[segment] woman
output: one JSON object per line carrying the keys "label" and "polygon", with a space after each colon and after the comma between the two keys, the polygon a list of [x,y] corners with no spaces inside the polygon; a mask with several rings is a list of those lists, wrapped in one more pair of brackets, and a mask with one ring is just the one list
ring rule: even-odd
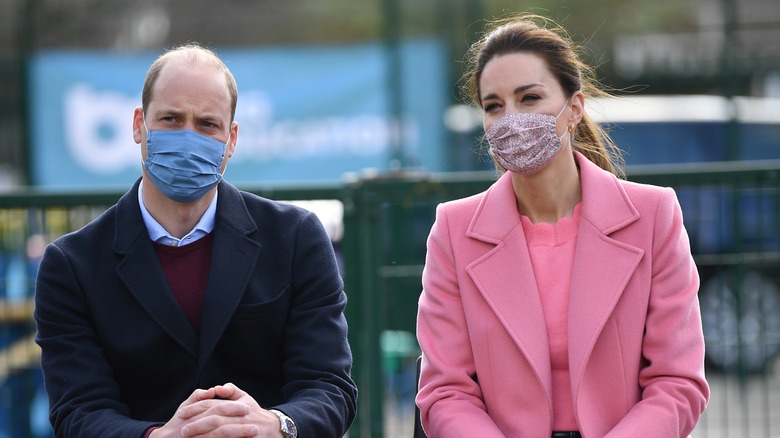
{"label": "woman", "polygon": [[589,79],[593,72],[578,60],[572,43],[558,27],[548,28],[549,21],[533,16],[494,23],[470,51],[466,90],[474,103],[482,108],[489,151],[503,175],[485,193],[439,205],[430,235],[418,315],[418,337],[423,353],[418,402],[424,427],[429,437],[685,437],[693,430],[710,396],[704,374],[704,345],[697,294],[699,283],[679,205],[673,189],[636,184],[618,178],[619,153],[609,139],[585,113],[585,99],[600,93]]}

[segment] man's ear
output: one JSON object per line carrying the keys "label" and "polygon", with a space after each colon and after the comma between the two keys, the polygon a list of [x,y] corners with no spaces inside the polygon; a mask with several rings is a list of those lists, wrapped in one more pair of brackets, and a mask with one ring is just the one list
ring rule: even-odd
{"label": "man's ear", "polygon": [[144,116],[143,111],[141,107],[136,107],[133,113],[132,129],[133,133],[133,138],[136,144],[140,144],[146,133],[144,126]]}
{"label": "man's ear", "polygon": [[230,140],[227,147],[227,158],[231,158],[235,151],[236,146],[237,142],[238,132],[238,122],[234,121],[231,123],[230,136]]}

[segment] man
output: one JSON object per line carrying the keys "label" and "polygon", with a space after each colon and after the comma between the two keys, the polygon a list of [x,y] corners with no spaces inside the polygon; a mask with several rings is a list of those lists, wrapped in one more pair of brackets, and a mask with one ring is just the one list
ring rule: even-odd
{"label": "man", "polygon": [[186,45],[165,53],[151,66],[144,83],[141,106],[133,114],[133,137],[141,145],[142,177],[116,204],[82,230],[59,238],[47,248],[41,264],[36,289],[37,341],[42,350],[41,362],[50,403],[50,419],[58,437],[306,437],[342,437],[355,417],[357,390],[350,376],[352,360],[343,312],[346,300],[331,244],[317,217],[308,211],[241,192],[221,178],[237,143],[238,125],[234,118],[238,90],[231,72],[213,52],[197,45]]}

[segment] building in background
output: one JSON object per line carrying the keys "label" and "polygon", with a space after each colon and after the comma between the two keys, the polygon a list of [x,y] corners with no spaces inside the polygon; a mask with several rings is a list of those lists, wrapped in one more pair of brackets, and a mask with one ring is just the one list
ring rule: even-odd
{"label": "building in background", "polygon": [[[79,56],[102,54],[126,59],[150,57],[164,48],[187,41],[199,41],[219,51],[251,51],[284,53],[292,63],[322,49],[324,56],[352,46],[373,46],[379,63],[357,75],[375,92],[382,88],[384,131],[393,124],[397,132],[389,137],[388,153],[374,162],[357,160],[347,165],[351,170],[374,166],[380,171],[409,166],[429,167],[431,171],[480,169],[486,164],[471,152],[478,145],[479,128],[463,131],[448,129],[443,117],[447,106],[459,103],[458,82],[463,52],[482,25],[479,20],[523,7],[563,22],[575,40],[585,44],[590,63],[598,65],[602,82],[620,94],[698,94],[727,96],[780,97],[780,3],[773,0],[662,0],[651,2],[636,0],[602,0],[587,2],[544,0],[521,2],[506,0],[376,0],[372,2],[353,0],[299,0],[292,2],[223,0],[137,0],[133,2],[93,0],[3,0],[0,4],[0,189],[42,183],[41,172],[51,172],[42,161],[54,150],[63,153],[66,139],[50,140],[70,134],[44,125],[50,112],[65,111],[65,100],[40,95],[40,84],[54,84],[35,75],[43,57],[53,54],[79,63]],[[437,55],[411,60],[403,47],[410,41],[433,41],[441,47]],[[415,83],[425,90],[433,88],[419,79],[442,82],[437,99],[445,106],[422,104],[416,100]],[[295,76],[301,83],[334,74],[334,67],[321,62],[318,67],[304,70],[311,76]],[[259,62],[258,75],[270,88],[275,77],[285,89],[291,88],[283,71],[266,72]],[[99,90],[85,88],[70,95],[72,102],[100,96]],[[322,118],[332,117],[329,101],[311,97],[320,104]],[[332,57],[333,64],[353,71],[348,58]],[[419,148],[439,150],[426,159],[414,151]],[[311,116],[312,107],[291,108],[290,112]],[[342,98],[345,108],[355,99],[354,93]],[[292,123],[278,129],[299,130],[300,124]],[[432,127],[444,133],[429,134],[423,129]],[[284,61],[277,61],[272,68],[284,70]],[[441,113],[425,120],[424,111]],[[103,126],[100,136],[114,135]],[[252,119],[242,127],[249,128],[258,122]],[[140,88],[140,84],[126,84],[129,90]],[[241,81],[253,81],[251,71]],[[422,132],[432,137],[413,139]],[[729,157],[739,160],[739,152]],[[434,68],[434,76],[425,73]]]}

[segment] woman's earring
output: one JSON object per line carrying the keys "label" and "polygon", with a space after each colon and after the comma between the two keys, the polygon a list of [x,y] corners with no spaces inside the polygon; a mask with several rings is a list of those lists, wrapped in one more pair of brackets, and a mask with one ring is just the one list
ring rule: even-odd
{"label": "woman's earring", "polygon": [[576,126],[577,125],[572,124],[568,126],[568,131],[573,134],[575,132]]}

